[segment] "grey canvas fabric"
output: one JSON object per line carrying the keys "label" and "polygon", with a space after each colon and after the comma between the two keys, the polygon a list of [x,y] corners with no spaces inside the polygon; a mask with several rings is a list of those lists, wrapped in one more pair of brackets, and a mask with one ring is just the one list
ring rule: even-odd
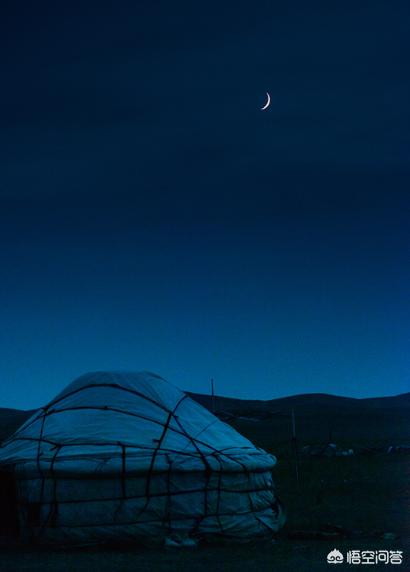
{"label": "grey canvas fabric", "polygon": [[146,372],[136,373],[96,372],[84,375],[70,384],[46,406],[37,412],[9,439],[0,447],[0,466],[12,471],[16,478],[20,525],[23,537],[41,542],[69,542],[140,541],[146,543],[162,543],[171,538],[248,540],[254,538],[271,536],[282,524],[283,514],[274,492],[272,470],[276,462],[275,457],[260,449],[178,389],[157,375]]}

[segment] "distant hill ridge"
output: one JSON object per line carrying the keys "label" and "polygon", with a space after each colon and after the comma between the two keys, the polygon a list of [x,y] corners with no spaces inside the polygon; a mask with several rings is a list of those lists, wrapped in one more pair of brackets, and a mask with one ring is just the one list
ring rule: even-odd
{"label": "distant hill ridge", "polygon": [[[370,398],[357,398],[337,396],[330,394],[319,393],[303,394],[268,400],[250,400],[221,396],[215,396],[215,409],[217,413],[224,413],[236,416],[253,417],[259,417],[264,414],[270,414],[275,416],[288,415],[291,409],[295,410],[296,414],[310,417],[314,416],[351,413],[360,416],[374,412],[379,414],[386,412],[393,420],[396,411],[403,415],[410,413],[410,392],[394,396]],[[9,408],[0,408],[0,441],[6,438],[19,428],[36,410],[21,410]],[[213,410],[213,401],[210,395],[187,392],[187,394],[199,403],[209,409]]]}
{"label": "distant hill ridge", "polygon": [[[302,407],[303,409],[311,407],[317,410],[318,407],[334,406],[351,407],[380,408],[402,407],[410,404],[410,392],[394,396],[365,398],[358,398],[339,396],[323,393],[318,393],[302,394],[268,400],[250,400],[221,396],[215,396],[215,402],[216,408],[229,412],[232,412],[238,409],[261,410],[277,410]],[[207,408],[212,409],[212,396],[205,394],[199,394],[186,392],[193,398]]]}

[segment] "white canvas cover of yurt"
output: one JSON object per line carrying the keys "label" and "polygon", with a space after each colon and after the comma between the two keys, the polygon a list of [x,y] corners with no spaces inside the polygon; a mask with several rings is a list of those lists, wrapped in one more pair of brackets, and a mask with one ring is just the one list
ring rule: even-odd
{"label": "white canvas cover of yurt", "polygon": [[108,541],[158,543],[217,539],[244,540],[269,537],[281,526],[283,519],[281,507],[275,495],[271,472],[277,459],[253,444],[181,391],[157,375],[147,372],[135,373],[94,372],[84,375],[70,384],[46,406],[39,410],[12,436],[0,446],[0,471],[10,474],[15,482],[16,503],[21,538],[38,542],[87,543]]}

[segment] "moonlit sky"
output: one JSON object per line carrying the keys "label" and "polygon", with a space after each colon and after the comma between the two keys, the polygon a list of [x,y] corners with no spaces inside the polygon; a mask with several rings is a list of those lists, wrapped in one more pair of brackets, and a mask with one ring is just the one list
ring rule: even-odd
{"label": "moonlit sky", "polygon": [[[409,391],[410,294],[410,83],[408,57],[410,50],[410,9],[407,1],[279,2],[106,1],[92,2],[4,2],[0,22],[1,93],[0,97],[0,407],[34,408],[46,403],[72,379],[91,369],[153,370],[185,390],[208,392],[210,377],[215,377],[217,394],[265,399],[297,393],[322,392],[353,396],[389,395]],[[267,112],[260,112],[268,90],[273,100]]]}

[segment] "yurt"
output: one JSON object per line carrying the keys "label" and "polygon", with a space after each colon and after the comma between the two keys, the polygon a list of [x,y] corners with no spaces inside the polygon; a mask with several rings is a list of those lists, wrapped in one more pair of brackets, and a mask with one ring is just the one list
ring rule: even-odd
{"label": "yurt", "polygon": [[271,473],[277,459],[253,444],[173,385],[153,373],[94,372],[84,375],[71,383],[47,405],[35,413],[19,430],[0,446],[0,475],[8,491],[7,509],[2,518],[15,522],[21,539],[43,543],[73,543],[82,544],[108,542],[176,543],[180,544],[221,539],[242,541],[273,536],[283,522],[283,512],[275,494]]}

